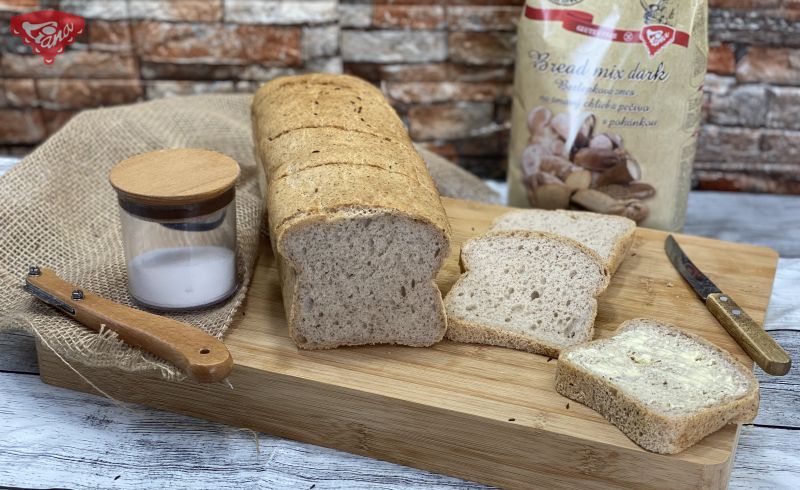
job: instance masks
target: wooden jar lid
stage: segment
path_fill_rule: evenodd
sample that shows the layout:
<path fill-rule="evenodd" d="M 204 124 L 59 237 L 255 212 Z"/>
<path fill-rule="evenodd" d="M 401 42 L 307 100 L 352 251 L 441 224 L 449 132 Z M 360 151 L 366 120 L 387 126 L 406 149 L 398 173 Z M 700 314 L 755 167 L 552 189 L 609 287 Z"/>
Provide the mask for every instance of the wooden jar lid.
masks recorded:
<path fill-rule="evenodd" d="M 209 150 L 180 148 L 154 151 L 134 156 L 117 163 L 109 172 L 109 181 L 122 199 L 146 206 L 182 206 L 198 204 L 217 198 L 233 188 L 240 172 L 238 163 L 226 155 Z"/>

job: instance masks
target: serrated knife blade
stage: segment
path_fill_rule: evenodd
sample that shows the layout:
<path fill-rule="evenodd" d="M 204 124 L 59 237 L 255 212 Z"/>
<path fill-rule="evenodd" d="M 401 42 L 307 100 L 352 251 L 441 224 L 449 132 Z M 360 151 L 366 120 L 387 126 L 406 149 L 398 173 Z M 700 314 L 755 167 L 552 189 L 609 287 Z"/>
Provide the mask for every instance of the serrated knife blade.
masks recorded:
<path fill-rule="evenodd" d="M 689 284 L 703 302 L 711 293 L 721 293 L 720 289 L 704 274 L 695 265 L 682 250 L 672 235 L 668 235 L 665 244 L 665 250 L 670 261 L 676 269 Z"/>
<path fill-rule="evenodd" d="M 669 235 L 665 241 L 665 251 L 670 261 L 679 273 L 705 303 L 708 309 L 726 330 L 751 358 L 768 374 L 779 376 L 787 374 L 791 366 L 791 360 L 787 352 L 730 297 L 721 291 L 688 257 L 681 248 L 673 236 Z"/>

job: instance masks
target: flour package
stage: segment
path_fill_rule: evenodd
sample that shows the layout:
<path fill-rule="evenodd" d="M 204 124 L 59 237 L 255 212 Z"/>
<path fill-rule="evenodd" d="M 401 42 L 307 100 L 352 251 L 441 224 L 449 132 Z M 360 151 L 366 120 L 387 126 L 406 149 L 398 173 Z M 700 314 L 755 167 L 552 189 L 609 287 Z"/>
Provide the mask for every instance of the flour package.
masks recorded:
<path fill-rule="evenodd" d="M 519 23 L 509 159 L 509 205 L 552 209 L 569 207 L 630 217 L 642 225 L 667 230 L 679 230 L 683 225 L 703 94 L 702 88 L 707 65 L 707 0 L 528 0 Z"/>

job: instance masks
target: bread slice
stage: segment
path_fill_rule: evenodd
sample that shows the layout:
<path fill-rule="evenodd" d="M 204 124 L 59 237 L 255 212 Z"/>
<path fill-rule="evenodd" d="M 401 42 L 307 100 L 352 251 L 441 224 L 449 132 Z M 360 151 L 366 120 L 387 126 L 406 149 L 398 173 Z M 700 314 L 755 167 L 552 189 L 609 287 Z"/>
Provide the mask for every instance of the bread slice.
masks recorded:
<path fill-rule="evenodd" d="M 752 421 L 757 413 L 759 401 L 758 383 L 752 372 L 733 358 L 729 353 L 698 337 L 682 331 L 670 325 L 647 319 L 633 319 L 622 324 L 613 337 L 569 348 L 561 353 L 557 366 L 555 387 L 558 392 L 597 411 L 637 444 L 647 450 L 665 454 L 679 453 L 729 423 L 743 423 Z"/>
<path fill-rule="evenodd" d="M 609 274 L 598 255 L 576 241 L 552 234 L 524 231 L 492 232 L 468 241 L 462 246 L 461 257 L 462 267 L 465 271 L 451 289 L 445 299 L 448 322 L 447 338 L 461 342 L 497 345 L 555 357 L 564 347 L 592 340 L 597 309 L 596 297 L 608 286 Z"/>
<path fill-rule="evenodd" d="M 450 227 L 436 187 L 420 155 L 415 151 L 400 119 L 376 87 L 353 76 L 314 74 L 275 79 L 262 86 L 253 98 L 252 113 L 256 154 L 262 169 L 261 184 L 264 188 L 272 249 L 277 257 L 290 336 L 301 349 L 321 349 L 349 345 L 388 343 L 425 347 L 441 340 L 447 325 L 442 298 L 434 279 L 449 253 Z"/>
<path fill-rule="evenodd" d="M 625 217 L 578 211 L 530 209 L 509 212 L 497 218 L 491 227 L 491 231 L 515 230 L 515 229 L 555 233 L 577 241 L 596 251 L 605 262 L 612 275 L 626 257 L 632 245 L 636 226 L 635 222 Z"/>

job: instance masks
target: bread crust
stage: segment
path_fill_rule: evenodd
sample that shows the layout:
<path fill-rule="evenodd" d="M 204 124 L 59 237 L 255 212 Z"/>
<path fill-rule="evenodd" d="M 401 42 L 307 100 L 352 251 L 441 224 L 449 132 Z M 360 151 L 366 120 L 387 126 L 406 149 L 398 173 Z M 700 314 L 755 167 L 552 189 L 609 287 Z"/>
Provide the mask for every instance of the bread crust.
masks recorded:
<path fill-rule="evenodd" d="M 618 389 L 610 382 L 587 371 L 580 366 L 565 359 L 569 352 L 583 348 L 588 344 L 573 346 L 563 350 L 556 367 L 555 388 L 558 393 L 586 405 L 601 414 L 640 447 L 653 452 L 664 454 L 674 454 L 682 451 L 730 423 L 744 423 L 752 421 L 757 414 L 759 401 L 758 383 L 753 373 L 735 359 L 726 351 L 698 336 L 691 334 L 671 325 L 646 319 L 632 319 L 621 324 L 614 335 L 636 327 L 639 322 L 651 322 L 702 344 L 728 360 L 745 375 L 751 387 L 742 397 L 725 403 L 701 409 L 695 413 L 683 416 L 667 416 L 649 408 L 636 398 Z M 591 342 L 595 346 L 609 341 L 608 338 Z"/>
<path fill-rule="evenodd" d="M 328 165 L 342 164 L 370 166 L 409 177 L 418 185 L 426 186 L 433 181 L 426 168 L 420 168 L 416 162 L 420 157 L 413 147 L 394 140 L 386 141 L 383 137 L 328 127 L 320 128 L 301 128 L 290 132 L 272 141 L 265 139 L 259 142 L 261 152 L 269 156 L 275 163 L 271 169 L 269 180 L 272 183 L 293 174 L 312 168 Z"/>
<path fill-rule="evenodd" d="M 331 127 L 348 131 L 374 135 L 403 142 L 408 140 L 408 135 L 402 122 L 377 88 L 365 81 L 349 75 L 317 74 L 277 78 L 263 85 L 254 96 L 252 104 L 253 112 L 270 115 L 260 121 L 258 127 L 258 141 L 274 140 L 296 129 Z"/>
<path fill-rule="evenodd" d="M 286 226 L 293 226 L 304 218 L 326 215 L 344 207 L 355 206 L 384 209 L 416 219 L 430 222 L 449 238 L 450 228 L 439 194 L 423 160 L 415 150 L 397 115 L 377 88 L 358 78 L 345 75 L 312 74 L 274 79 L 261 87 L 254 98 L 252 109 L 254 132 L 258 158 L 265 170 L 266 190 L 270 230 L 278 244 Z M 297 116 L 311 112 L 307 106 L 324 108 L 333 100 L 332 106 L 339 107 L 342 99 L 348 107 L 354 92 L 361 100 L 355 99 L 362 104 L 371 103 L 374 110 L 368 114 L 363 109 L 356 122 L 370 125 L 365 135 L 328 119 L 305 125 L 281 117 L 287 104 L 296 105 L 305 101 L 306 111 Z M 321 138 L 334 138 L 338 132 L 343 138 L 334 142 L 331 158 L 310 153 L 327 140 L 315 141 L 309 137 L 314 134 Z M 302 91 L 315 88 L 343 87 L 341 93 L 326 96 L 320 106 L 314 106 L 312 96 Z M 301 157 L 286 161 L 295 148 L 302 148 L 302 139 L 307 139 L 309 162 L 304 163 Z M 298 132 L 300 141 L 281 146 L 277 140 L 294 137 Z M 347 140 L 345 134 L 355 132 L 364 142 Z M 300 91 L 291 97 L 282 92 L 287 86 Z M 352 122 L 350 113 L 344 112 L 341 116 Z M 388 154 L 383 146 L 390 146 L 393 150 Z"/>
<path fill-rule="evenodd" d="M 416 220 L 429 222 L 443 233 L 449 235 L 449 225 L 442 207 L 440 215 L 431 213 L 431 209 L 442 206 L 438 193 L 405 176 L 372 167 L 347 164 L 333 164 L 312 168 L 288 176 L 268 186 L 267 205 L 271 233 L 275 235 L 277 242 L 281 243 L 283 233 L 305 220 L 313 221 L 320 217 L 324 218 L 343 209 L 351 209 L 354 215 L 359 210 L 385 210 L 393 214 L 403 215 Z M 357 189 L 352 188 L 356 183 L 360 183 Z"/>
<path fill-rule="evenodd" d="M 636 225 L 627 231 L 615 244 L 611 256 L 607 262 L 607 266 L 611 275 L 615 274 L 618 269 L 628 256 L 633 246 L 636 229 Z"/>
<path fill-rule="evenodd" d="M 564 210 L 560 209 L 556 210 L 543 210 L 537 209 L 529 210 L 522 210 L 512 211 L 500 216 L 493 221 L 490 230 L 509 217 L 515 215 L 524 215 L 532 212 L 553 213 L 569 216 L 578 216 L 585 217 L 595 215 L 600 219 L 608 219 L 618 221 L 627 225 L 628 227 L 625 233 L 614 243 L 609 259 L 601 258 L 605 263 L 611 275 L 614 274 L 622 263 L 627 257 L 633 245 L 636 228 L 636 223 L 629 219 L 621 216 L 609 215 L 605 215 L 583 211 Z"/>
<path fill-rule="evenodd" d="M 561 350 L 558 346 L 551 345 L 518 333 L 508 331 L 462 319 L 449 314 L 446 338 L 459 342 L 492 345 L 511 348 L 554 358 L 558 357 Z M 471 244 L 486 237 L 497 236 L 504 236 L 526 238 L 546 237 L 578 249 L 590 256 L 600 269 L 603 276 L 603 280 L 593 295 L 595 299 L 608 287 L 610 275 L 605 263 L 595 251 L 576 241 L 563 236 L 545 232 L 521 230 L 489 232 L 481 236 L 469 240 L 463 244 L 460 257 L 462 274 L 453 285 L 450 292 L 457 290 L 461 282 L 465 280 L 470 271 L 471 265 L 468 257 Z M 597 302 L 592 306 L 591 317 L 595 319 L 597 312 Z M 594 331 L 593 324 L 589 336 L 593 337 Z M 447 296 L 444 303 L 447 310 Z"/>
<path fill-rule="evenodd" d="M 312 74 L 274 79 L 262 86 L 254 97 L 252 105 L 253 129 L 257 159 L 262 166 L 271 242 L 279 262 L 285 307 L 291 336 L 301 348 L 330 348 L 345 344 L 320 342 L 309 344 L 297 331 L 299 324 L 297 297 L 301 282 L 301 266 L 290 257 L 284 245 L 287 237 L 310 226 L 378 214 L 406 218 L 433 228 L 445 244 L 435 259 L 437 272 L 449 253 L 450 226 L 438 192 L 423 160 L 415 150 L 400 119 L 378 89 L 365 81 L 346 75 Z M 434 279 L 435 270 L 429 286 L 438 293 L 438 304 L 432 313 L 440 326 L 430 337 L 412 345 L 429 345 L 442 339 L 446 325 L 444 307 Z"/>

